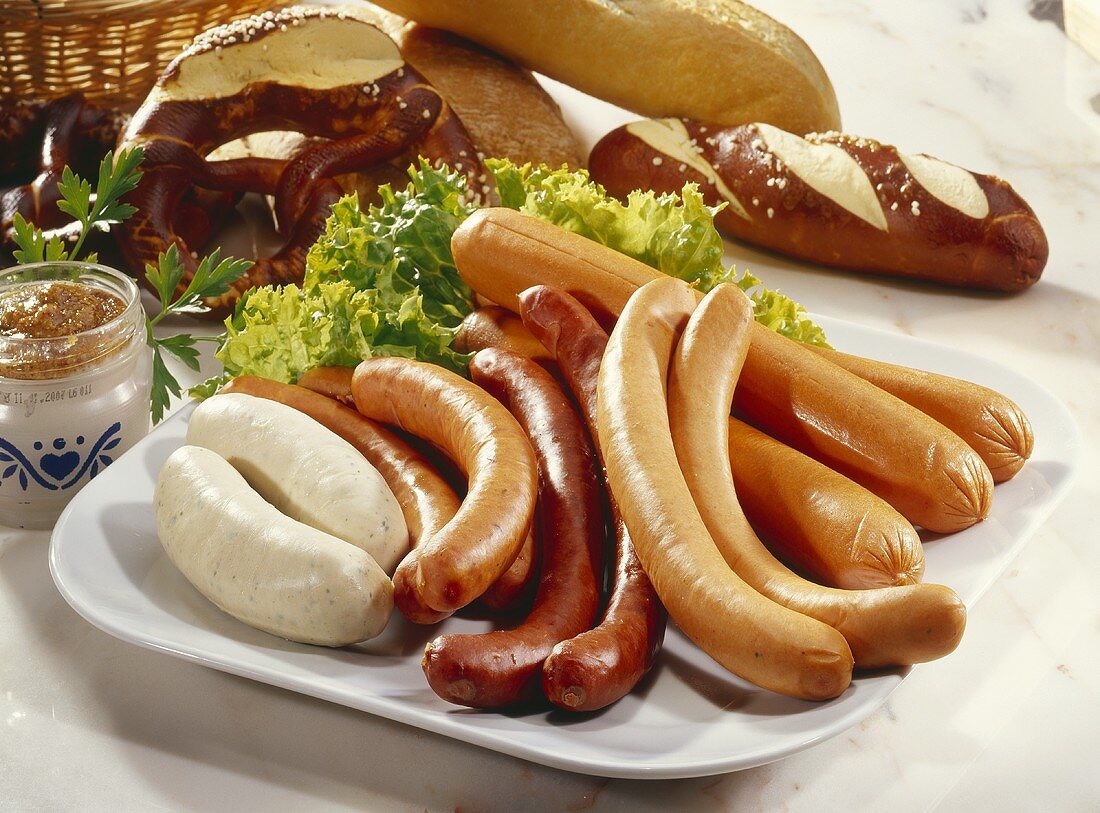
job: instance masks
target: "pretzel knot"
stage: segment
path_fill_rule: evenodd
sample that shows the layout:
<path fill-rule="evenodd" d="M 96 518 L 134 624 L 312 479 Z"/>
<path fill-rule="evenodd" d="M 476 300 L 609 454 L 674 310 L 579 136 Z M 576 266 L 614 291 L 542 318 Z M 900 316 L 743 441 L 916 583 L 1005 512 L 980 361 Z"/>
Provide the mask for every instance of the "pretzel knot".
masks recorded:
<path fill-rule="evenodd" d="M 183 239 L 177 212 L 181 201 L 193 189 L 236 194 L 252 192 L 274 196 L 276 228 L 285 241 L 273 256 L 258 259 L 225 296 L 206 302 L 219 317 L 251 286 L 302 282 L 307 251 L 320 235 L 331 207 L 344 193 L 334 177 L 418 153 L 435 162 L 464 163 L 467 175 L 475 178 L 482 170 L 467 133 L 439 94 L 403 61 L 391 39 L 366 22 L 319 11 L 290 10 L 256 16 L 207 33 L 171 63 L 121 139 L 123 145 L 141 145 L 145 151 L 143 179 L 128 199 L 139 211 L 119 231 L 119 242 L 128 263 L 135 269 L 156 261 L 158 254 L 177 244 L 186 270 L 181 286 L 186 286 L 198 267 L 191 246 Z M 312 43 L 332 36 L 333 27 L 355 26 L 354 45 L 360 56 L 344 54 L 349 64 L 361 66 L 355 82 L 336 74 L 318 86 L 319 65 L 295 65 L 296 28 L 316 27 L 306 34 Z M 207 158 L 217 147 L 247 135 L 274 130 L 289 130 L 328 139 L 292 158 L 241 158 L 211 161 Z M 259 74 L 255 63 L 262 44 L 264 65 Z M 216 73 L 206 64 L 219 59 Z M 277 65 L 265 55 L 279 53 Z M 212 87 L 209 76 L 218 76 L 219 85 Z M 322 59 L 311 44 L 312 59 Z"/>
<path fill-rule="evenodd" d="M 67 164 L 78 174 L 94 176 L 99 159 L 115 144 L 123 118 L 112 110 L 95 107 L 86 103 L 82 93 L 75 92 L 49 101 L 44 100 L 0 106 L 0 243 L 10 240 L 12 226 L 16 213 L 45 231 L 57 230 L 63 236 L 69 230 L 70 220 L 56 207 L 60 197 L 57 185 Z"/>

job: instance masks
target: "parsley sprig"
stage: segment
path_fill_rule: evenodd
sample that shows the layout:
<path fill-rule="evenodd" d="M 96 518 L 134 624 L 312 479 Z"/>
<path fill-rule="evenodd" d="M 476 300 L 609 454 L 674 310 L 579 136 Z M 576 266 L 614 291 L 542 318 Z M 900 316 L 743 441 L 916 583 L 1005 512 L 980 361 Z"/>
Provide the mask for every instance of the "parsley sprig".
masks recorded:
<path fill-rule="evenodd" d="M 181 295 L 173 297 L 183 279 L 185 270 L 177 245 L 172 245 L 167 251 L 158 255 L 158 266 L 147 265 L 145 271 L 147 280 L 157 293 L 160 304 L 160 311 L 146 321 L 147 339 L 153 350 L 153 384 L 151 398 L 151 410 L 154 424 L 160 421 L 169 403 L 169 393 L 181 397 L 181 386 L 167 368 L 162 352 L 170 353 L 194 371 L 199 371 L 198 351 L 194 346 L 201 341 L 221 342 L 219 336 L 196 337 L 189 334 L 181 334 L 159 339 L 153 335 L 153 328 L 167 316 L 179 314 L 199 314 L 209 310 L 202 300 L 208 297 L 217 297 L 226 293 L 230 287 L 250 266 L 249 261 L 231 258 L 221 259 L 219 249 L 201 260 L 195 273 Z"/>
<path fill-rule="evenodd" d="M 162 338 L 154 336 L 153 328 L 170 315 L 203 313 L 209 310 L 202 300 L 222 296 L 250 266 L 249 261 L 222 257 L 219 250 L 202 259 L 194 275 L 182 292 L 176 296 L 186 271 L 177 245 L 158 255 L 157 265 L 147 264 L 144 270 L 147 282 L 157 295 L 160 307 L 156 314 L 146 318 L 146 337 L 154 353 L 150 410 L 154 424 L 160 423 L 172 396 L 181 397 L 181 385 L 167 367 L 164 354 L 171 354 L 195 372 L 200 369 L 196 344 L 203 341 L 218 342 L 220 338 L 179 334 Z M 48 237 L 17 213 L 13 220 L 13 239 L 18 248 L 12 253 L 18 264 L 77 260 L 87 237 L 95 230 L 108 231 L 112 225 L 123 222 L 137 212 L 136 208 L 120 199 L 136 187 L 142 176 L 139 166 L 143 158 L 142 148 L 121 149 L 116 155 L 109 151 L 101 162 L 94 194 L 91 183 L 64 167 L 58 187 L 61 197 L 57 207 L 81 226 L 71 249 L 58 235 Z M 97 254 L 91 253 L 82 259 L 87 262 L 97 262 Z"/>

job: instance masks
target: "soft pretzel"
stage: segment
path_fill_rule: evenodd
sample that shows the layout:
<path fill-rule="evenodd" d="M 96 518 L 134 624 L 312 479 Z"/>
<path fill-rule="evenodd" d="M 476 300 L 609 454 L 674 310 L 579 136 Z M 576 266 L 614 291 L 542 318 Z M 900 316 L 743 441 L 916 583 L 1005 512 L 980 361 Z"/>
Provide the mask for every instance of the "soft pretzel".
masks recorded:
<path fill-rule="evenodd" d="M 78 175 L 94 177 L 99 160 L 115 143 L 124 118 L 117 111 L 89 105 L 79 91 L 51 100 L 39 100 L 0 106 L 0 242 L 8 242 L 16 213 L 43 230 L 65 229 L 70 220 L 56 208 L 60 197 L 57 186 L 65 166 L 70 166 Z"/>
<path fill-rule="evenodd" d="M 330 208 L 342 193 L 332 177 L 415 149 L 429 159 L 463 164 L 463 170 L 474 179 L 482 170 L 467 133 L 437 92 L 405 63 L 393 41 L 369 23 L 340 11 L 294 7 L 247 18 L 206 32 L 169 65 L 123 135 L 119 144 L 144 147 L 144 178 L 128 199 L 139 211 L 120 231 L 120 245 L 129 264 L 138 269 L 175 243 L 188 269 L 181 284 L 186 286 L 196 267 L 192 252 L 173 222 L 173 213 L 189 189 L 248 191 L 274 195 L 278 229 L 286 241 L 273 257 L 259 258 L 226 295 L 208 303 L 215 315 L 224 312 L 244 290 L 257 285 L 301 282 L 306 251 L 319 235 Z M 290 159 L 262 158 L 206 159 L 216 147 L 249 134 L 273 130 L 290 130 L 330 139 Z"/>

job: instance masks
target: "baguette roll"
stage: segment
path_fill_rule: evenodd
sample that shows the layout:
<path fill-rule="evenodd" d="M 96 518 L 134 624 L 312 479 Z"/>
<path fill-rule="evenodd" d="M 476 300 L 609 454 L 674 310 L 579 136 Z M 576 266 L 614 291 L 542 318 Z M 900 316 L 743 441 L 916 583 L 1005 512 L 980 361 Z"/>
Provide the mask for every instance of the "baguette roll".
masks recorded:
<path fill-rule="evenodd" d="M 647 116 L 686 116 L 730 126 L 760 119 L 799 133 L 838 128 L 840 119 L 835 93 L 822 66 L 805 42 L 787 27 L 739 0 L 565 0 L 516 3 L 509 0 L 377 0 L 377 4 L 423 24 L 456 32 L 530 68 L 604 100 Z"/>

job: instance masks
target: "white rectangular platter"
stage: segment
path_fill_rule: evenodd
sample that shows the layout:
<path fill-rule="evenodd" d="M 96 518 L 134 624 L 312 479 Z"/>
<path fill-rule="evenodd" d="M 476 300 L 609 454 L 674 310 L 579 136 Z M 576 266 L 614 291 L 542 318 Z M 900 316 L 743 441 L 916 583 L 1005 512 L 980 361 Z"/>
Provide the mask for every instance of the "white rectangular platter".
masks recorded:
<path fill-rule="evenodd" d="M 156 539 L 152 509 L 153 482 L 163 461 L 184 440 L 188 410 L 184 409 L 129 452 L 78 493 L 56 526 L 51 542 L 50 565 L 55 582 L 67 601 L 92 624 L 126 641 L 215 668 L 358 709 L 546 765 L 577 772 L 623 778 L 679 778 L 724 773 L 774 761 L 840 733 L 869 716 L 906 677 L 903 669 L 859 676 L 839 699 L 820 704 L 793 700 L 755 688 L 727 674 L 671 626 L 655 669 L 631 695 L 603 712 L 574 716 L 563 712 L 491 713 L 456 707 L 439 700 L 428 687 L 419 666 L 424 644 L 442 631 L 477 631 L 489 628 L 482 620 L 452 619 L 437 627 L 423 628 L 406 623 L 397 614 L 382 637 L 360 647 L 333 650 L 290 643 L 245 626 L 208 603 L 171 565 Z M 1080 453 L 1080 434 L 1066 409 L 1051 394 L 1012 370 L 953 349 L 820 317 L 834 345 L 843 350 L 969 379 L 997 389 L 1017 401 L 1033 421 L 1036 443 L 1033 458 L 1014 480 L 996 487 L 991 516 L 974 528 L 926 543 L 927 580 L 951 585 L 970 607 L 992 585 L 1067 491 Z"/>

